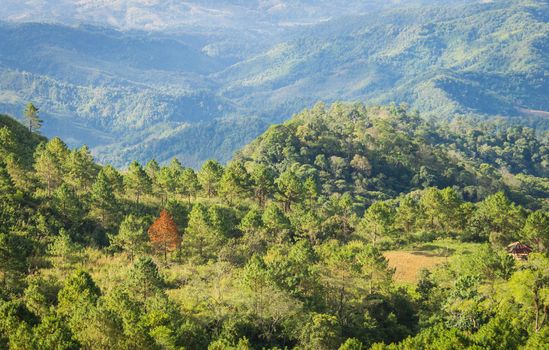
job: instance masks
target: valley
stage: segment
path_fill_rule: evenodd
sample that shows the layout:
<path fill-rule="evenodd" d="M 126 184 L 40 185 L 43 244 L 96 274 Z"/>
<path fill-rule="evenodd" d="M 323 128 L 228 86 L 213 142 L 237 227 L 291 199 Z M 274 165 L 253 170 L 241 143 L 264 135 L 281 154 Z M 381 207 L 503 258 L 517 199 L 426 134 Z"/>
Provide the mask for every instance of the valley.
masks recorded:
<path fill-rule="evenodd" d="M 482 3 L 450 0 L 442 4 L 409 2 L 406 8 L 373 2 L 357 13 L 335 12 L 329 20 L 315 12 L 313 4 L 302 16 L 318 16 L 319 21 L 297 26 L 283 26 L 276 16 L 269 19 L 277 30 L 265 31 L 235 26 L 243 20 L 225 13 L 235 23 L 207 22 L 214 29 L 207 30 L 193 22 L 192 32 L 176 25 L 172 31 L 139 31 L 122 26 L 113 28 L 87 24 L 66 25 L 29 23 L 3 23 L 0 27 L 0 110 L 19 117 L 26 102 L 32 101 L 39 107 L 46 121 L 43 131 L 47 136 L 61 136 L 74 146 L 88 144 L 99 161 L 125 168 L 132 157 L 144 161 L 155 154 L 147 150 L 168 146 L 169 150 L 157 159 L 163 163 L 177 155 L 184 164 L 195 167 L 212 157 L 225 162 L 241 147 L 264 131 L 269 124 L 280 122 L 319 101 L 365 101 L 369 104 L 406 103 L 427 118 L 450 119 L 463 115 L 484 118 L 503 117 L 520 124 L 531 126 L 542 132 L 547 129 L 547 119 L 537 112 L 521 118 L 525 109 L 548 111 L 546 92 L 549 88 L 544 72 L 547 68 L 548 11 L 546 2 L 529 0 Z M 253 48 L 245 46 L 253 40 Z"/>

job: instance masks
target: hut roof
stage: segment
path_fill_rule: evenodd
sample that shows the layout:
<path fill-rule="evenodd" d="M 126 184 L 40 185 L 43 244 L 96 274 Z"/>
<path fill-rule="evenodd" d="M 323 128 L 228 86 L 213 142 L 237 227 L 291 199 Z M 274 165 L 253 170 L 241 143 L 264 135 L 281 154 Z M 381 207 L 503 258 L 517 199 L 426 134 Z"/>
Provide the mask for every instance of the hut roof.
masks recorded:
<path fill-rule="evenodd" d="M 520 254 L 530 253 L 534 250 L 529 246 L 520 242 L 513 242 L 507 246 L 507 250 L 509 253 Z"/>

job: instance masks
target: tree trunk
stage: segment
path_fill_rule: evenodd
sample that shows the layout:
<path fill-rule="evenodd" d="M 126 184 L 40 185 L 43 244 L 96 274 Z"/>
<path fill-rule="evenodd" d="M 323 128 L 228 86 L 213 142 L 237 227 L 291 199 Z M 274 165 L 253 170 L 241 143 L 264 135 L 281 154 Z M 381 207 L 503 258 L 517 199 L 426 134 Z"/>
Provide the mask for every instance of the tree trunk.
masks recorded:
<path fill-rule="evenodd" d="M 537 333 L 539 330 L 540 329 L 539 324 L 539 305 L 538 296 L 536 292 L 534 298 L 535 317 L 535 332 Z"/>
<path fill-rule="evenodd" d="M 344 295 L 345 289 L 343 286 L 340 290 L 338 304 L 337 312 L 340 323 L 344 323 L 342 322 L 343 318 L 343 313 Z"/>
<path fill-rule="evenodd" d="M 50 197 L 51 195 L 51 179 L 48 178 L 47 183 L 47 196 Z"/>
<path fill-rule="evenodd" d="M 147 298 L 147 283 L 144 279 L 143 284 L 143 297 L 145 301 Z"/>
<path fill-rule="evenodd" d="M 544 306 L 543 311 L 543 317 L 540 322 L 539 327 L 540 330 L 543 326 L 547 318 L 548 308 L 547 306 Z"/>

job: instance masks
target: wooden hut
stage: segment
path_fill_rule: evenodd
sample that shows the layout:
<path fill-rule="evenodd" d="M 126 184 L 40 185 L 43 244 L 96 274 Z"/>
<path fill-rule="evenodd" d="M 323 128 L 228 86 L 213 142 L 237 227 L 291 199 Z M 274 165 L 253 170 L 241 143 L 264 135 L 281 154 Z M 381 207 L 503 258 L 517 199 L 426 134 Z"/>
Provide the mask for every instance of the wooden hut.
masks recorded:
<path fill-rule="evenodd" d="M 513 242 L 507 246 L 507 252 L 516 259 L 519 260 L 526 260 L 528 256 L 533 250 L 530 246 L 527 245 L 520 242 Z"/>

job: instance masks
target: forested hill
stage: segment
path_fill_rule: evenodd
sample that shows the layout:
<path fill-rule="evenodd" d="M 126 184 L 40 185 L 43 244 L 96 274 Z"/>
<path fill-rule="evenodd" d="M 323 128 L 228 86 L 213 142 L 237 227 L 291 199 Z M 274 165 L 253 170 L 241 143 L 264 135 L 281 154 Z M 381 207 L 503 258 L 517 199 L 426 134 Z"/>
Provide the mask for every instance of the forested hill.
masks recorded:
<path fill-rule="evenodd" d="M 199 171 L 183 167 L 176 159 L 161 167 L 153 158 L 144 165 L 134 161 L 125 171 L 96 164 L 87 147 L 71 149 L 59 138 L 44 139 L 8 117 L 0 116 L 0 349 L 74 350 L 116 349 L 241 350 L 264 349 L 347 350 L 376 349 L 440 349 L 537 350 L 543 347 L 549 334 L 547 289 L 549 284 L 548 145 L 529 129 L 501 124 L 457 121 L 433 126 L 399 106 L 377 107 L 335 104 L 328 108 L 320 104 L 282 125 L 273 126 L 225 166 L 212 159 L 203 163 Z M 519 240 L 529 248 L 527 260 L 512 259 L 505 247 Z M 412 277 L 401 280 L 397 263 L 407 266 Z"/>
<path fill-rule="evenodd" d="M 244 161 L 273 167 L 278 174 L 291 174 L 303 180 L 311 177 L 321 185 L 322 193 L 350 193 L 367 201 L 392 198 L 399 194 L 431 186 L 442 187 L 454 186 L 462 191 L 466 198 L 478 200 L 495 191 L 505 189 L 518 200 L 530 200 L 520 197 L 527 195 L 546 199 L 549 194 L 546 180 L 549 175 L 549 146 L 547 137 L 538 138 L 531 129 L 507 125 L 503 122 L 490 122 L 478 123 L 465 118 L 457 119 L 450 123 L 432 124 L 420 118 L 418 114 L 407 110 L 406 106 L 368 107 L 362 104 L 348 104 L 336 103 L 328 107 L 321 103 L 299 114 L 284 124 L 272 126 L 261 136 L 242 150 L 236 157 Z"/>

